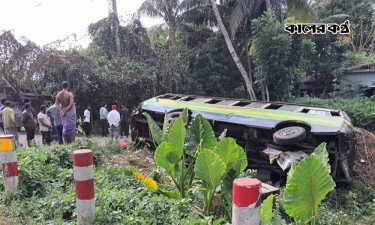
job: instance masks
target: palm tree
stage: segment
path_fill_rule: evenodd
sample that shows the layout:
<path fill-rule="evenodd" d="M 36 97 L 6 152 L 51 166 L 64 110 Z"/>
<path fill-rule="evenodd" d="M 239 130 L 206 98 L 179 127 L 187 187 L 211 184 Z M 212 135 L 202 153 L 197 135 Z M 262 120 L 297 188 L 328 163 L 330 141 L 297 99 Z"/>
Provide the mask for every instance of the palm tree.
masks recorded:
<path fill-rule="evenodd" d="M 169 33 L 169 39 L 171 46 L 175 47 L 177 46 L 176 37 L 176 30 L 178 26 L 182 20 L 181 16 L 182 12 L 187 10 L 187 5 L 191 4 L 190 0 L 145 0 L 138 10 L 139 14 L 154 17 L 164 18 L 163 19 L 168 27 Z"/>
<path fill-rule="evenodd" d="M 121 53 L 120 41 L 119 34 L 119 21 L 117 11 L 117 7 L 116 0 L 112 0 L 112 9 L 114 16 L 114 24 L 115 36 L 116 52 L 119 56 Z"/>
<path fill-rule="evenodd" d="M 249 56 L 248 58 L 249 74 L 247 74 L 234 48 L 231 40 L 225 27 L 223 22 L 215 0 L 209 0 L 212 6 L 213 11 L 218 25 L 223 35 L 226 42 L 228 48 L 245 82 L 246 87 L 251 99 L 256 99 L 253 87 L 251 72 L 251 64 Z M 232 13 L 231 26 L 232 30 L 232 34 L 235 34 L 238 28 L 243 22 L 245 19 L 249 19 L 249 12 L 253 14 L 260 11 L 263 0 L 238 0 L 236 5 Z M 286 0 L 288 12 L 288 16 L 294 16 L 298 19 L 303 22 L 314 20 L 315 16 L 315 12 L 308 4 L 306 0 Z M 271 3 L 271 0 L 265 0 L 267 10 L 272 10 L 272 3 L 276 6 L 281 6 L 281 0 L 275 0 Z M 268 88 L 265 86 L 265 92 L 268 92 Z M 246 51 L 247 55 L 249 53 Z"/>
<path fill-rule="evenodd" d="M 177 21 L 178 13 L 177 9 L 179 5 L 179 1 L 177 0 L 145 0 L 138 10 L 138 12 L 142 15 L 146 15 L 152 17 L 159 17 L 163 18 L 163 19 L 167 25 L 169 30 L 169 38 L 170 44 L 174 47 L 178 46 L 177 45 L 176 40 L 176 36 L 175 34 L 177 26 Z"/>
<path fill-rule="evenodd" d="M 250 99 L 255 100 L 256 100 L 256 97 L 253 89 L 253 85 L 249 78 L 248 74 L 243 66 L 241 61 L 236 52 L 233 46 L 232 42 L 228 33 L 225 27 L 220 14 L 215 0 L 210 0 L 211 6 L 212 4 L 212 9 L 214 13 L 217 23 L 223 35 L 229 51 L 241 74 L 245 82 L 246 88 L 250 96 Z"/>

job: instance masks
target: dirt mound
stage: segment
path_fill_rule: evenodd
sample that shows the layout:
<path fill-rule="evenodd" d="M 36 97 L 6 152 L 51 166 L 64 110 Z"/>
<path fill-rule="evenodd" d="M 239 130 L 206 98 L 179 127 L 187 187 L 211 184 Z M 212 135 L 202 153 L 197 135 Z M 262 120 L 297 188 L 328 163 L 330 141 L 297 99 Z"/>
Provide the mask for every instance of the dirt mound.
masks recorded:
<path fill-rule="evenodd" d="M 354 169 L 355 174 L 355 178 L 359 180 L 366 185 L 370 187 L 375 188 L 375 134 L 363 129 L 355 128 L 355 134 L 357 143 L 356 148 L 356 155 Z"/>

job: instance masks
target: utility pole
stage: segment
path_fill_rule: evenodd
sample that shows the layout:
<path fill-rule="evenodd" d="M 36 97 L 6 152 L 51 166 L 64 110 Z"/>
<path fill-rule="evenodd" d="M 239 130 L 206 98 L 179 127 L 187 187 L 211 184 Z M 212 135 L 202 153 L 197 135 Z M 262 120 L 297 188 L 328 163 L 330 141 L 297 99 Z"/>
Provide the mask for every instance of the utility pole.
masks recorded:
<path fill-rule="evenodd" d="M 112 0 L 112 10 L 115 17 L 114 22 L 115 36 L 116 52 L 119 56 L 121 54 L 121 50 L 119 34 L 119 20 L 117 12 L 117 9 L 116 0 Z"/>

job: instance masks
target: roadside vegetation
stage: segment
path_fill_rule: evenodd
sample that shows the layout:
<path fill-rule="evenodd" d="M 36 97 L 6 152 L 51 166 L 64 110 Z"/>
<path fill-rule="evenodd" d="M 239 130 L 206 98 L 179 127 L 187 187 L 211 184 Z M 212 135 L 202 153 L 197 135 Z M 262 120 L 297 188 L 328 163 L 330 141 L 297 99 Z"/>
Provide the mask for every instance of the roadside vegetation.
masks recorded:
<path fill-rule="evenodd" d="M 368 98 L 368 97 L 359 96 L 352 98 L 343 98 L 341 97 L 337 98 L 325 99 L 306 97 L 295 99 L 294 103 L 309 105 L 322 106 L 335 109 L 339 109 L 347 113 L 352 121 L 353 125 L 359 127 L 367 129 L 375 132 L 375 97 Z"/>
<path fill-rule="evenodd" d="M 375 97 L 366 97 L 366 92 L 355 84 L 341 81 L 345 71 L 375 62 L 375 22 L 373 0 L 259 1 L 242 0 L 202 1 L 146 0 L 139 10 L 139 14 L 163 18 L 166 23 L 146 29 L 136 16 L 124 24 L 113 13 L 89 26 L 88 31 L 91 41 L 88 47 L 76 47 L 62 50 L 60 44 L 67 40 L 60 40 L 41 47 L 27 39 L 17 40 L 11 31 L 2 31 L 0 35 L 0 81 L 18 98 L 21 93 L 32 93 L 39 97 L 31 100 L 34 108 L 39 107 L 43 100 L 52 100 L 61 88 L 61 81 L 70 81 L 79 116 L 90 103 L 93 107 L 93 118 L 98 118 L 98 110 L 101 104 L 124 104 L 129 108 L 159 94 L 174 93 L 293 102 L 300 104 L 324 106 L 343 110 L 348 114 L 356 128 L 357 151 L 354 180 L 349 184 L 335 184 L 331 179 L 323 144 L 310 156 L 294 167 L 289 174 L 287 184 L 278 195 L 270 197 L 263 203 L 262 224 L 375 224 L 375 174 L 373 164 L 375 157 L 375 135 L 369 131 L 375 131 Z M 104 147 L 86 138 L 68 146 L 51 146 L 35 145 L 28 149 L 17 150 L 19 177 L 18 191 L 13 194 L 6 192 L 0 182 L 0 224 L 57 224 L 76 223 L 76 213 L 72 155 L 74 149 L 93 149 L 97 224 L 225 224 L 231 222 L 231 184 L 236 177 L 254 177 L 258 171 L 246 170 L 247 160 L 242 148 L 224 132 L 219 137 L 215 136 L 209 123 L 201 115 L 188 122 L 186 112 L 173 122 L 166 120 L 162 130 L 151 118 L 147 116 L 156 149 L 153 153 L 146 144 L 132 143 L 125 149 L 116 142 L 109 142 Z M 335 35 L 328 33 L 321 35 L 290 35 L 284 31 L 284 24 L 301 22 L 342 23 L 349 19 L 352 31 L 349 35 Z M 312 186 L 302 178 L 313 175 L 310 170 L 313 166 L 323 175 L 312 180 L 326 184 Z M 302 91 L 304 79 L 310 79 L 312 88 Z M 99 123 L 95 121 L 94 131 L 99 133 Z"/>
<path fill-rule="evenodd" d="M 94 172 L 96 203 L 96 224 L 223 224 L 231 222 L 231 184 L 236 177 L 251 177 L 256 175 L 256 171 L 246 169 L 247 161 L 242 148 L 236 144 L 233 139 L 225 137 L 225 132 L 217 139 L 213 134 L 211 125 L 200 115 L 187 124 L 186 110 L 179 118 L 170 123 L 166 120 L 166 129 L 162 130 L 156 126 L 152 126 L 153 136 L 158 145 L 153 158 L 147 147 L 135 148 L 133 144 L 126 149 L 122 148 L 117 142 L 110 142 L 104 146 L 100 146 L 88 139 L 82 139 L 69 146 L 49 146 L 38 145 L 26 150 L 19 150 L 17 154 L 19 167 L 19 184 L 18 191 L 12 194 L 5 191 L 0 183 L 0 220 L 7 224 L 45 224 L 76 223 L 75 193 L 73 174 L 72 151 L 83 148 L 94 150 Z M 285 189 L 281 189 L 280 195 L 272 196 L 262 204 L 262 224 L 351 224 L 356 223 L 373 225 L 375 214 L 375 190 L 359 180 L 355 180 L 350 184 L 335 184 L 329 174 L 328 155 L 323 142 L 310 156 L 291 168 Z M 183 155 L 188 156 L 188 165 Z M 154 123 L 149 117 L 149 124 Z M 313 180 L 313 184 L 306 181 Z"/>
<path fill-rule="evenodd" d="M 59 49 L 61 43 L 75 45 L 64 39 L 51 43 L 47 46 L 39 46 L 26 38 L 22 43 L 14 37 L 11 31 L 0 33 L 1 74 L 17 92 L 32 92 L 39 96 L 52 98 L 61 88 L 61 81 L 69 80 L 80 116 L 88 104 L 92 104 L 95 115 L 102 102 L 126 104 L 130 108 L 144 100 L 165 93 L 174 93 L 243 98 L 276 101 L 288 101 L 292 97 L 305 94 L 299 89 L 303 86 L 303 78 L 311 78 L 313 88 L 307 91 L 305 95 L 328 98 L 332 80 L 342 81 L 341 77 L 344 72 L 359 65 L 374 62 L 375 28 L 372 0 L 359 0 L 351 1 L 339 0 L 329 1 L 319 0 L 312 3 L 294 4 L 300 1 L 276 1 L 253 1 L 244 0 L 222 1 L 217 6 L 224 27 L 217 30 L 220 25 L 210 3 L 203 1 L 165 1 L 159 5 L 154 0 L 147 0 L 139 10 L 139 15 L 149 15 L 163 18 L 166 24 L 145 28 L 137 17 L 119 25 L 115 31 L 117 17 L 111 13 L 105 18 L 90 25 L 88 31 L 91 41 L 87 48 Z M 309 22 L 334 23 L 342 24 L 346 20 L 350 21 L 352 31 L 350 35 L 335 35 L 328 33 L 324 35 L 289 35 L 284 30 L 285 23 Z M 234 61 L 231 52 L 236 53 L 239 60 Z M 227 35 L 223 35 L 223 28 L 227 29 Z"/>

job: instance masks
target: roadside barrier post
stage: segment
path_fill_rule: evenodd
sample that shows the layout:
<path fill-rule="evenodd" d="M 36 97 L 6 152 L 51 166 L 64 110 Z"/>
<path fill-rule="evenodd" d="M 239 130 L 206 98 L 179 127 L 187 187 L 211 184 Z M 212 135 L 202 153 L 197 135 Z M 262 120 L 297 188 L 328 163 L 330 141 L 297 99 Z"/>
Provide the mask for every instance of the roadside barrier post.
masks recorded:
<path fill-rule="evenodd" d="M 236 178 L 233 183 L 233 199 L 232 222 L 233 225 L 260 225 L 260 213 L 261 209 L 260 202 L 260 191 L 261 183 L 259 180 L 252 178 Z"/>
<path fill-rule="evenodd" d="M 93 151 L 86 149 L 81 149 L 73 152 L 74 175 L 75 183 L 76 196 L 77 214 L 78 219 L 77 220 L 78 224 L 89 224 L 95 222 L 95 197 L 94 190 L 93 167 Z"/>
<path fill-rule="evenodd" d="M 16 192 L 18 184 L 18 168 L 16 154 L 16 147 L 14 137 L 13 135 L 4 135 L 0 136 L 0 155 L 2 164 L 3 176 L 4 185 L 5 189 L 9 190 L 9 192 Z"/>

